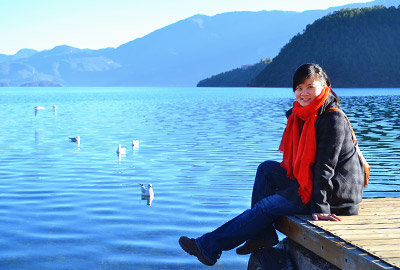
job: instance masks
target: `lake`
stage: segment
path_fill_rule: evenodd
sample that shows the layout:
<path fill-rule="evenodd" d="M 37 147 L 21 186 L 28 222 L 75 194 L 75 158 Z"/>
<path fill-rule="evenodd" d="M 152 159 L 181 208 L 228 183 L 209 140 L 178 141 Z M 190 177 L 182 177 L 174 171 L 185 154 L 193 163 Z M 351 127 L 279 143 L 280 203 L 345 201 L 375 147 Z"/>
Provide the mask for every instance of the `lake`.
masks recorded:
<path fill-rule="evenodd" d="M 266 160 L 281 160 L 281 155 L 277 150 L 286 122 L 285 111 L 290 108 L 294 98 L 291 89 L 285 88 L 0 88 L 1 121 L 0 192 L 0 270 L 33 269 L 209 269 L 181 250 L 177 239 L 182 235 L 196 237 L 217 227 L 249 207 L 253 181 L 258 164 Z M 341 99 L 343 109 L 350 119 L 364 153 L 372 168 L 370 184 L 365 190 L 364 197 L 400 197 L 400 116 L 400 89 L 335 89 Z M 233 250 L 224 253 L 213 269 L 247 269 L 249 256 L 238 256 Z M 155 196 L 150 205 L 142 199 L 140 184 L 153 184 Z M 128 147 L 125 155 L 116 155 L 118 144 Z M 132 149 L 132 140 L 140 140 L 139 148 Z M 79 145 L 68 138 L 77 136 L 82 139 Z M 34 115 L 34 108 L 38 105 L 45 107 Z M 52 108 L 53 104 L 59 107 L 55 112 Z"/>

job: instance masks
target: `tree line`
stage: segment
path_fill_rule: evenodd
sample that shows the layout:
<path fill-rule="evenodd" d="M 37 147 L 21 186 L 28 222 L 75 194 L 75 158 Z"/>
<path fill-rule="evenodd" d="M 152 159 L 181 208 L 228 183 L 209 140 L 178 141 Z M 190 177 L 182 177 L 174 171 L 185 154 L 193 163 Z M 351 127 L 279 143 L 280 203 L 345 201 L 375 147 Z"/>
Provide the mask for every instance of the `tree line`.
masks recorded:
<path fill-rule="evenodd" d="M 262 87 L 291 87 L 293 72 L 302 64 L 311 62 L 320 64 L 326 71 L 330 77 L 333 87 L 400 87 L 400 8 L 379 6 L 368 8 L 342 9 L 319 19 L 306 27 L 303 32 L 296 35 L 282 48 L 276 57 L 259 71 L 253 70 L 253 73 L 245 73 L 239 69 L 217 75 L 202 82 L 199 86 L 244 86 L 243 82 L 248 82 L 245 86 Z"/>
<path fill-rule="evenodd" d="M 303 33 L 294 36 L 290 42 L 285 45 L 271 63 L 252 80 L 250 86 L 287 87 L 291 85 L 292 75 L 298 66 L 304 63 L 311 62 L 320 64 L 327 72 L 330 77 L 334 87 L 400 87 L 400 8 L 379 6 L 370 8 L 354 9 L 343 9 L 332 14 L 324 17 L 307 26 Z"/>
<path fill-rule="evenodd" d="M 252 65 L 245 65 L 241 67 L 225 72 L 215 75 L 200 81 L 197 85 L 197 87 L 246 87 L 250 84 L 252 79 L 260 73 L 271 61 L 271 59 L 262 59 L 259 63 Z"/>

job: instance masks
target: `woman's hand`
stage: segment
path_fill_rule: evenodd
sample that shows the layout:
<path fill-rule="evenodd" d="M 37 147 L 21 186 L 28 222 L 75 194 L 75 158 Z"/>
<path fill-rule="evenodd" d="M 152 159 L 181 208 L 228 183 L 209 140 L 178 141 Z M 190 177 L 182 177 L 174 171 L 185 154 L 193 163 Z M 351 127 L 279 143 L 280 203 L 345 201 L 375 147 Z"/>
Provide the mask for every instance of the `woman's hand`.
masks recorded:
<path fill-rule="evenodd" d="M 334 214 L 315 213 L 313 213 L 312 216 L 315 221 L 320 220 L 326 220 L 337 221 L 341 221 L 341 219 Z"/>

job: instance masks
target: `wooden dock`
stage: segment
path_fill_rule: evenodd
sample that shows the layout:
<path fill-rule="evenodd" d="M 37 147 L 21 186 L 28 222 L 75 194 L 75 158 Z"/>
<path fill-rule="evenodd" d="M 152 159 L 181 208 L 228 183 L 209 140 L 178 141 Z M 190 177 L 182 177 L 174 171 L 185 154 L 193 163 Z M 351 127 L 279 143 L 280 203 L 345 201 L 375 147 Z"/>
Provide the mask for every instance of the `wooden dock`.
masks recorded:
<path fill-rule="evenodd" d="M 383 269 L 387 270 L 392 269 L 400 269 L 400 198 L 375 198 L 373 199 L 364 199 L 360 206 L 360 212 L 358 216 L 339 216 L 343 220 L 339 222 L 327 221 L 313 221 L 310 215 L 303 215 L 284 217 L 277 222 L 276 228 L 292 240 L 298 243 L 337 267 L 341 269 L 374 270 Z"/>

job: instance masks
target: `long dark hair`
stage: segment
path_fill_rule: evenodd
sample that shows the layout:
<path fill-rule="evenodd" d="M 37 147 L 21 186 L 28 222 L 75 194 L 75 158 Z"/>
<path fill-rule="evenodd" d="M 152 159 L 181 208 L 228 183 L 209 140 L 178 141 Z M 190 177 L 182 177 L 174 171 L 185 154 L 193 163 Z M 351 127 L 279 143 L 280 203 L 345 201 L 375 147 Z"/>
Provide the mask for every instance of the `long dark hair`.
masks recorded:
<path fill-rule="evenodd" d="M 305 80 L 311 77 L 316 77 L 319 81 L 328 86 L 331 87 L 331 83 L 329 79 L 329 78 L 325 72 L 318 64 L 312 63 L 306 63 L 297 68 L 296 72 L 294 73 L 293 80 L 293 91 L 295 91 L 296 87 L 300 84 L 304 83 Z M 332 89 L 332 93 L 336 98 L 338 103 L 340 104 L 339 98 L 333 90 Z"/>

